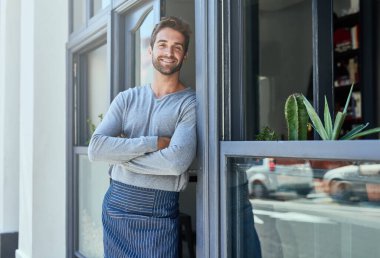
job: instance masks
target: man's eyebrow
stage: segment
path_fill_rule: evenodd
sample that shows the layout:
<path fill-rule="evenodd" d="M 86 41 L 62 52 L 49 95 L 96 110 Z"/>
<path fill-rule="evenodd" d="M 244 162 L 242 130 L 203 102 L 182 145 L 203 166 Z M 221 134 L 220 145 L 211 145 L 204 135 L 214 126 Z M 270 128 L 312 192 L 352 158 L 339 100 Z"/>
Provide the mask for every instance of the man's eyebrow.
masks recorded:
<path fill-rule="evenodd" d="M 168 42 L 168 41 L 164 39 L 161 39 L 156 42 L 157 43 L 164 43 Z M 181 45 L 180 46 L 184 47 L 184 44 L 182 43 L 176 42 L 173 44 L 177 45 Z"/>
<path fill-rule="evenodd" d="M 178 45 L 179 45 L 183 47 L 184 45 L 184 44 L 177 42 L 173 44 Z"/>

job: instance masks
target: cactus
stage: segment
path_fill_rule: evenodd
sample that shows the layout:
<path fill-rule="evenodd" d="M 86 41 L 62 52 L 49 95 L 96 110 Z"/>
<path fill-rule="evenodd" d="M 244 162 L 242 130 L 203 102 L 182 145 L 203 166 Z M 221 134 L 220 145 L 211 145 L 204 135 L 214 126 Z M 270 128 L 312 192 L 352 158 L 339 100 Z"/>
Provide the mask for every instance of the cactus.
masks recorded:
<path fill-rule="evenodd" d="M 285 116 L 287 124 L 288 132 L 288 140 L 307 140 L 307 132 L 308 114 L 305 105 L 303 101 L 303 95 L 296 93 L 289 96 L 286 101 L 285 106 Z"/>

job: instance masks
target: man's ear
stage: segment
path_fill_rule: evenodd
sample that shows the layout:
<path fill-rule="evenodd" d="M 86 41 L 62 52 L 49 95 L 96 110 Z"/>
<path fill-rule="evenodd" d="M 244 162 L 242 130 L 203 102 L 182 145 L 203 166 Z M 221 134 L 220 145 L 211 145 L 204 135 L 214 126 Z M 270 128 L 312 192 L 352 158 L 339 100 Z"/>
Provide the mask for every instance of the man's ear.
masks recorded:
<path fill-rule="evenodd" d="M 152 47 L 149 45 L 148 51 L 149 55 L 152 55 Z"/>

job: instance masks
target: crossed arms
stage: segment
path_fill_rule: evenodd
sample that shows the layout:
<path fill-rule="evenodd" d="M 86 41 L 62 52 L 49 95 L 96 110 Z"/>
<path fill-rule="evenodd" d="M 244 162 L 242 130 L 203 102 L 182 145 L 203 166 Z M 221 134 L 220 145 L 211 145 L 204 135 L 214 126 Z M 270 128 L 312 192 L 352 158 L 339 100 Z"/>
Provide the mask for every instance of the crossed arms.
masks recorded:
<path fill-rule="evenodd" d="M 180 175 L 187 170 L 195 156 L 196 148 L 196 127 L 195 104 L 195 99 L 189 103 L 183 111 L 174 133 L 171 138 L 163 136 L 143 136 L 136 138 L 123 138 L 119 137 L 122 133 L 124 102 L 120 93 L 112 103 L 109 110 L 101 123 L 95 131 L 91 139 L 88 150 L 89 158 L 92 161 L 103 161 L 114 164 L 121 164 L 129 171 L 142 174 L 165 175 Z"/>

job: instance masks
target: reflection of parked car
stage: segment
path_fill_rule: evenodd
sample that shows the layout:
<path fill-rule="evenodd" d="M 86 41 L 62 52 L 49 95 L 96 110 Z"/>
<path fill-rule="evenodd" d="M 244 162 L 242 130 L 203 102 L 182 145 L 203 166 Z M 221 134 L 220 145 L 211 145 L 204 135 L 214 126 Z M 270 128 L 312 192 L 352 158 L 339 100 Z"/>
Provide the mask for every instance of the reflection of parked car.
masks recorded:
<path fill-rule="evenodd" d="M 296 162 L 282 161 L 277 161 L 272 158 L 266 158 L 257 160 L 256 164 L 247 169 L 246 172 L 248 180 L 249 195 L 257 197 L 263 197 L 267 196 L 271 193 L 279 191 L 295 191 L 301 195 L 307 195 L 311 190 L 313 186 L 313 174 L 309 162 L 301 161 Z"/>
<path fill-rule="evenodd" d="M 370 199 L 378 199 L 379 202 L 379 196 L 375 197 L 380 193 L 380 164 L 354 164 L 329 170 L 324 176 L 325 191 L 330 194 L 333 199 L 340 201 L 366 201 Z"/>

